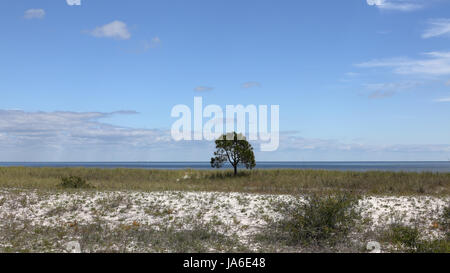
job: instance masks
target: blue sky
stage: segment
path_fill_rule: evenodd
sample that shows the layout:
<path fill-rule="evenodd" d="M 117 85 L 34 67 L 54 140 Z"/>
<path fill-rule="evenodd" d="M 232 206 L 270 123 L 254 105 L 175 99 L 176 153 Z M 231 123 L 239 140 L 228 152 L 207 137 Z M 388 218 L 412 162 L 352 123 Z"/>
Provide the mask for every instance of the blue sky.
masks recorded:
<path fill-rule="evenodd" d="M 211 142 L 174 142 L 170 136 L 170 128 L 175 119 L 170 116 L 171 108 L 178 104 L 193 105 L 193 96 L 202 96 L 205 104 L 280 105 L 280 148 L 274 152 L 256 152 L 258 160 L 447 160 L 450 156 L 450 0 L 316 0 L 312 1 L 226 0 L 103 1 L 85 0 L 8 0 L 0 8 L 0 161 L 117 161 L 140 160 L 160 161 L 208 160 L 214 148 Z"/>

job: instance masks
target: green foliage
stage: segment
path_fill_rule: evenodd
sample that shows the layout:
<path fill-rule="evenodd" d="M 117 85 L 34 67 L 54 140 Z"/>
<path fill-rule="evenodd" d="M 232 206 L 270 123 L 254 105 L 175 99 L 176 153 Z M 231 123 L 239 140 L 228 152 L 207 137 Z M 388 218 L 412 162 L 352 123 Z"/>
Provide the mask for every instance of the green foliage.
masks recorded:
<path fill-rule="evenodd" d="M 60 186 L 62 186 L 64 188 L 80 189 L 84 189 L 91 188 L 92 186 L 86 182 L 86 180 L 78 176 L 69 176 L 67 177 L 62 177 L 61 180 Z"/>
<path fill-rule="evenodd" d="M 443 214 L 441 216 L 440 220 L 440 224 L 442 227 L 442 228 L 446 234 L 447 240 L 449 240 L 450 242 L 450 203 L 444 210 Z"/>
<path fill-rule="evenodd" d="M 385 240 L 395 245 L 402 251 L 413 253 L 450 253 L 450 242 L 448 238 L 432 240 L 431 241 L 427 240 L 420 239 L 420 232 L 416 227 L 412 227 L 400 224 L 393 224 L 389 229 L 384 236 Z"/>
<path fill-rule="evenodd" d="M 410 248 L 415 248 L 418 246 L 419 242 L 419 238 L 420 234 L 417 228 L 413 227 L 411 227 L 399 224 L 393 224 L 388 231 L 386 235 L 389 239 L 391 243 L 405 247 Z"/>
<path fill-rule="evenodd" d="M 418 244 L 417 249 L 413 252 L 422 253 L 450 253 L 450 242 L 448 238 L 446 239 L 442 239 L 430 241 L 422 241 Z"/>
<path fill-rule="evenodd" d="M 326 244 L 333 245 L 344 240 L 354 225 L 356 221 L 360 217 L 354 208 L 359 199 L 353 195 L 344 193 L 339 193 L 334 195 L 321 196 L 314 194 L 308 197 L 306 202 L 296 201 L 289 203 L 282 204 L 281 211 L 283 218 L 281 221 L 274 224 L 277 230 L 286 236 L 287 244 L 298 245 L 300 244 L 309 245 L 313 244 L 318 245 Z"/>
<path fill-rule="evenodd" d="M 217 151 L 214 152 L 214 156 L 211 160 L 211 167 L 216 168 L 221 168 L 225 162 L 229 162 L 234 169 L 234 175 L 238 174 L 237 173 L 237 167 L 240 165 L 244 165 L 248 169 L 252 169 L 256 166 L 254 153 L 253 152 L 253 148 L 249 142 L 245 138 L 242 134 L 238 134 L 235 132 L 220 136 L 221 137 L 215 141 Z"/>

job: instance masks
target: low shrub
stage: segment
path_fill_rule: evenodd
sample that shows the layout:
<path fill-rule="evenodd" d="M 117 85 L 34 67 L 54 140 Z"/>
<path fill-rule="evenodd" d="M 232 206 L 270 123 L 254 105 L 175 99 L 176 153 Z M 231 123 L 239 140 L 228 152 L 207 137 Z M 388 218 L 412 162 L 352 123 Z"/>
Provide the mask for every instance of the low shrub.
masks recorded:
<path fill-rule="evenodd" d="M 446 232 L 447 241 L 448 239 L 450 242 L 450 204 L 444 209 L 443 213 L 440 218 L 440 224 L 444 232 Z"/>
<path fill-rule="evenodd" d="M 350 231 L 355 225 L 355 223 L 360 217 L 355 208 L 358 198 L 352 194 L 341 193 L 334 195 L 319 196 L 314 194 L 307 197 L 305 203 L 298 200 L 290 203 L 286 203 L 281 205 L 282 220 L 274 224 L 277 231 L 284 235 L 287 243 L 293 245 L 321 245 L 325 244 L 332 245 L 344 241 Z"/>
<path fill-rule="evenodd" d="M 88 188 L 92 188 L 93 187 L 89 184 L 88 184 L 86 180 L 80 177 L 76 176 L 70 176 L 66 177 L 62 177 L 59 185 L 64 188 L 68 188 L 79 189 L 84 188 L 84 189 Z"/>
<path fill-rule="evenodd" d="M 431 240 L 426 240 L 420 239 L 420 232 L 416 227 L 412 227 L 400 224 L 393 224 L 387 231 L 384 239 L 397 246 L 398 250 L 403 252 L 418 253 L 450 253 L 450 242 L 448 238 Z"/>
<path fill-rule="evenodd" d="M 414 252 L 421 253 L 450 253 L 450 242 L 447 237 L 447 239 L 441 239 L 430 241 L 421 241 Z"/>
<path fill-rule="evenodd" d="M 410 227 L 405 225 L 399 224 L 393 224 L 386 233 L 385 237 L 386 235 L 387 240 L 394 244 L 404 247 L 409 248 L 415 248 L 418 246 L 420 233 L 416 227 Z"/>

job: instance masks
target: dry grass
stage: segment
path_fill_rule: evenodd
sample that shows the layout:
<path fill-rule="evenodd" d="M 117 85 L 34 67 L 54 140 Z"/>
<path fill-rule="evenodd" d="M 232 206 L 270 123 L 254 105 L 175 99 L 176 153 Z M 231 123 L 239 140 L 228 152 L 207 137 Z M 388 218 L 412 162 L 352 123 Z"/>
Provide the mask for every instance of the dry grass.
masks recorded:
<path fill-rule="evenodd" d="M 42 189 L 57 189 L 63 177 L 72 176 L 78 176 L 85 180 L 97 190 L 126 190 L 149 191 L 202 191 L 237 192 L 280 194 L 290 194 L 318 192 L 350 191 L 361 194 L 406 195 L 429 195 L 440 196 L 450 194 L 450 173 L 436 173 L 375 172 L 350 172 L 315 170 L 263 170 L 241 171 L 239 177 L 233 177 L 232 171 L 180 170 L 111 169 L 77 168 L 41 168 L 19 167 L 1 167 L 0 172 L 0 187 L 7 188 Z"/>

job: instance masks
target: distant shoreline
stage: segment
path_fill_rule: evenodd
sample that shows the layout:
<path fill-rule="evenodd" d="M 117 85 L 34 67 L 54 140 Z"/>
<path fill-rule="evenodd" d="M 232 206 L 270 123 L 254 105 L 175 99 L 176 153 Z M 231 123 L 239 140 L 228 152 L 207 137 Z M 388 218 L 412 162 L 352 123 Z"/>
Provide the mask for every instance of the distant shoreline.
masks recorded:
<path fill-rule="evenodd" d="M 372 171 L 413 172 L 427 172 L 450 173 L 450 161 L 309 161 L 262 161 L 256 163 L 256 169 L 265 169 L 269 170 L 278 169 L 320 170 L 349 171 L 357 171 L 361 172 Z M 112 169 L 118 168 L 129 169 L 180 170 L 186 169 L 203 170 L 213 170 L 208 162 L 141 162 L 137 161 L 135 162 L 0 162 L 0 167 L 39 167 L 62 168 L 72 167 L 77 168 L 89 168 Z"/>

